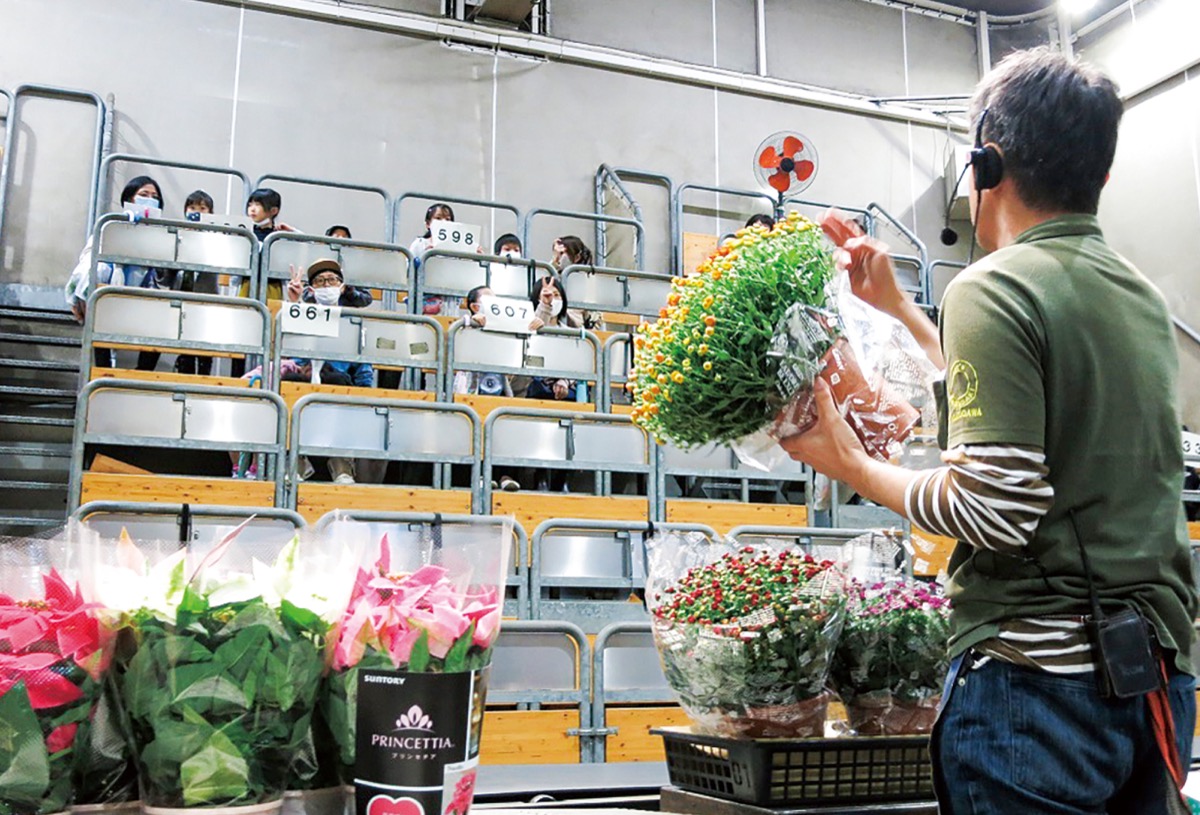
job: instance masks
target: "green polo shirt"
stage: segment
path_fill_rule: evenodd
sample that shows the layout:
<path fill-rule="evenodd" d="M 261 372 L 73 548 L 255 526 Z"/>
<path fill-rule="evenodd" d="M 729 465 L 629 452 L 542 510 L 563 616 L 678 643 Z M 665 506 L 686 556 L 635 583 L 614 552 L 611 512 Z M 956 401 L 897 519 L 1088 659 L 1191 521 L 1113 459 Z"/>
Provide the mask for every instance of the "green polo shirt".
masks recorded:
<path fill-rule="evenodd" d="M 1174 651 L 1177 668 L 1192 674 L 1193 621 L 1197 607 L 1186 526 L 1180 498 L 1182 463 L 1177 402 L 1178 364 L 1171 320 L 1164 300 L 1154 285 L 1106 244 L 1095 216 L 1073 215 L 1051 219 L 1021 234 L 1013 245 L 997 251 L 963 271 L 947 289 L 942 306 L 941 337 L 947 365 L 948 446 L 992 444 L 1029 445 L 1044 450 L 1055 500 L 1021 559 L 959 543 L 951 558 L 949 593 L 953 600 L 951 652 L 955 655 L 998 633 L 998 622 L 1019 617 L 1091 613 L 1078 542 L 1085 547 L 1103 609 L 1110 613 L 1133 604 L 1154 624 L 1161 645 Z"/>

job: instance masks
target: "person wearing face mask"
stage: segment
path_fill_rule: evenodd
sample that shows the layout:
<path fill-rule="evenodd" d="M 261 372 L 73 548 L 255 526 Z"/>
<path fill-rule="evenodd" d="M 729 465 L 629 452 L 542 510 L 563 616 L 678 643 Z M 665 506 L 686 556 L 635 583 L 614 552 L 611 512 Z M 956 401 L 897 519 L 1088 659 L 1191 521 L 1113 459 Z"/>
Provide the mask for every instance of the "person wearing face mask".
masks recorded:
<path fill-rule="evenodd" d="M 519 237 L 511 233 L 506 233 L 497 238 L 494 244 L 494 249 L 493 254 L 496 256 L 518 259 L 522 258 L 522 245 Z"/>
<path fill-rule="evenodd" d="M 553 254 L 552 264 L 560 275 L 571 265 L 590 266 L 596 265 L 592 252 L 578 236 L 568 235 L 557 238 L 552 247 Z M 583 311 L 576 314 L 582 325 L 589 329 L 598 327 L 601 322 L 600 314 L 587 311 Z"/>
<path fill-rule="evenodd" d="M 163 210 L 163 198 L 161 189 L 156 181 L 148 176 L 137 176 L 129 181 L 123 189 L 120 198 L 121 205 L 128 207 L 130 220 L 135 223 L 147 216 L 149 210 Z M 89 236 L 65 287 L 65 300 L 76 320 L 83 324 L 89 292 L 92 258 L 92 240 Z M 97 285 L 114 285 L 141 288 L 159 288 L 160 271 L 148 267 L 101 262 L 97 266 Z M 94 366 L 109 368 L 114 366 L 114 355 L 112 349 L 96 348 L 94 354 Z M 145 351 L 139 353 L 137 370 L 154 370 L 160 356 L 157 352 Z"/>
<path fill-rule="evenodd" d="M 567 302 L 560 278 L 548 276 L 536 281 L 530 295 L 531 301 L 535 307 L 535 318 L 547 326 L 555 327 L 578 328 L 582 327 L 582 321 L 568 310 Z M 574 401 L 576 397 L 576 383 L 571 380 L 558 378 L 534 377 L 530 380 L 525 394 L 527 398 L 551 399 L 561 401 Z"/>
<path fill-rule="evenodd" d="M 168 275 L 160 275 L 158 279 L 159 287 L 204 294 L 218 294 L 218 276 L 211 274 L 189 271 L 172 271 Z M 187 221 L 200 222 L 202 214 L 214 214 L 214 203 L 212 197 L 204 190 L 196 189 L 186 197 L 184 208 L 184 216 Z M 213 361 L 212 357 L 181 354 L 176 358 L 174 369 L 176 373 L 188 374 L 211 375 Z"/>

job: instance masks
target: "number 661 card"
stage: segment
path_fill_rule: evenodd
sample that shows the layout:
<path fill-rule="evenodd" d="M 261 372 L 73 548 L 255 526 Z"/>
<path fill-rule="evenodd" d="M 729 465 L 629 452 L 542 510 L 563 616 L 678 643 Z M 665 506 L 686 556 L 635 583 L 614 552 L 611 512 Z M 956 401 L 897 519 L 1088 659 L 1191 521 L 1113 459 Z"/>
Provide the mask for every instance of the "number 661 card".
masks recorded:
<path fill-rule="evenodd" d="M 485 330 L 513 334 L 531 334 L 530 324 L 534 317 L 534 309 L 531 301 L 515 298 L 499 297 L 492 295 L 485 295 L 480 300 L 480 314 L 486 318 L 483 328 Z"/>

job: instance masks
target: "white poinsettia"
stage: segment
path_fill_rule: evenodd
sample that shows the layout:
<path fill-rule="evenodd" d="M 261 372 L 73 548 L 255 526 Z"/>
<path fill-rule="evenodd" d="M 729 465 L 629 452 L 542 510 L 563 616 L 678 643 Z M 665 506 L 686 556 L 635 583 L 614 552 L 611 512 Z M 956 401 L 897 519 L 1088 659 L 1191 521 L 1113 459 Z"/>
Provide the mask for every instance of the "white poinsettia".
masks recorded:
<path fill-rule="evenodd" d="M 122 529 L 117 548 L 117 565 L 98 564 L 96 578 L 96 598 L 101 607 L 128 614 L 145 608 L 163 621 L 173 622 L 186 584 L 186 550 L 181 549 L 151 567 L 147 559 L 133 542 L 126 530 Z"/>
<path fill-rule="evenodd" d="M 254 582 L 261 592 L 265 602 L 273 607 L 280 607 L 284 601 L 295 607 L 307 610 L 328 621 L 335 621 L 345 608 L 348 593 L 342 585 L 347 581 L 331 580 L 329 575 L 350 573 L 355 567 L 348 550 L 342 550 L 341 563 L 329 565 L 333 568 L 314 568 L 312 563 L 305 564 L 300 556 L 300 538 L 296 535 L 284 548 L 270 566 L 256 559 L 253 563 Z"/>

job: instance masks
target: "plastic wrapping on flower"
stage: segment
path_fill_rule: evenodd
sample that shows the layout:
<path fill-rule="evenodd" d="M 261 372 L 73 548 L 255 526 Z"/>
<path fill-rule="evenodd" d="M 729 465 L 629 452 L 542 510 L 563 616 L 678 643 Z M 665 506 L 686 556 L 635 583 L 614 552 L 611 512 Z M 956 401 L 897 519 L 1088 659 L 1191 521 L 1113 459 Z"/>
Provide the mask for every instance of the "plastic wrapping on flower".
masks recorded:
<path fill-rule="evenodd" d="M 851 541 L 848 547 L 857 554 L 850 570 L 858 573 L 849 586 L 848 618 L 833 662 L 832 683 L 845 704 L 851 729 L 859 735 L 910 735 L 930 732 L 934 722 L 949 661 L 947 646 L 949 634 L 948 601 L 931 586 L 906 579 L 892 568 L 894 550 L 882 536 Z"/>
<path fill-rule="evenodd" d="M 224 537 L 182 545 L 175 541 L 103 540 L 93 535 L 87 546 L 98 595 L 110 615 L 109 624 L 133 638 L 137 648 L 118 664 L 120 695 L 136 754 L 143 805 L 168 808 L 234 806 L 278 801 L 292 782 L 307 743 L 330 638 L 349 595 L 359 554 L 350 548 L 298 536 L 291 539 L 239 538 L 240 527 Z"/>
<path fill-rule="evenodd" d="M 671 293 L 657 323 L 639 326 L 631 384 L 634 420 L 659 437 L 685 448 L 712 442 L 731 443 L 744 463 L 770 471 L 786 458 L 777 441 L 804 432 L 816 422 L 813 382 L 819 377 L 831 385 L 835 402 L 868 452 L 878 459 L 890 458 L 915 426 L 935 421 L 931 383 L 936 371 L 900 324 L 851 295 L 845 274 L 835 276 L 829 244 L 816 225 L 794 212 L 770 230 L 747 228 L 703 263 L 694 276 L 673 279 Z"/>
<path fill-rule="evenodd" d="M 493 644 L 499 632 L 512 540 L 512 519 L 502 524 L 455 525 L 444 528 L 437 524 L 425 525 L 415 538 L 400 539 L 395 535 L 374 537 L 368 525 L 329 525 L 340 534 L 354 537 L 366 553 L 359 567 L 352 594 L 341 620 L 338 637 L 331 652 L 331 671 L 321 705 L 337 745 L 345 782 L 350 782 L 355 758 L 358 672 L 365 669 L 419 673 L 460 673 L 480 670 L 490 664 Z"/>
<path fill-rule="evenodd" d="M 73 773 L 76 747 L 97 709 L 111 655 L 111 638 L 98 621 L 95 606 L 77 583 L 80 567 L 68 542 L 60 537 L 52 540 L 0 538 L 0 812 L 4 815 L 42 815 L 66 810 L 74 801 Z"/>
<path fill-rule="evenodd" d="M 671 532 L 648 542 L 647 598 L 664 673 L 697 730 L 708 734 L 741 737 L 814 737 L 822 735 L 830 695 L 826 688 L 831 660 L 845 619 L 844 577 L 838 564 L 815 560 L 793 546 L 740 547 L 731 542 L 711 543 L 700 534 Z"/>

